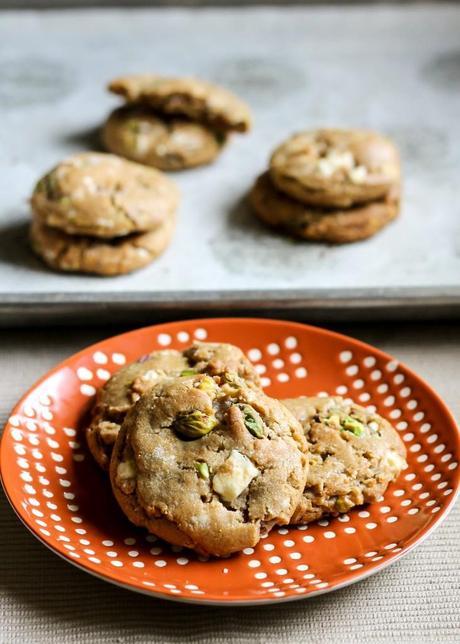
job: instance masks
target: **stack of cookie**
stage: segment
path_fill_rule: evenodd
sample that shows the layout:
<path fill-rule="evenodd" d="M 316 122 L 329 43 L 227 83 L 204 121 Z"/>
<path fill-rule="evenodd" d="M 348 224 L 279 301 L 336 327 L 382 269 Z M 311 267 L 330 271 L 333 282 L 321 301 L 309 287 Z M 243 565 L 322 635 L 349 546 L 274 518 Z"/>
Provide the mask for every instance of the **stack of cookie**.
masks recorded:
<path fill-rule="evenodd" d="M 155 352 L 120 370 L 98 392 L 86 434 L 89 448 L 99 465 L 109 471 L 113 493 L 125 515 L 137 526 L 141 526 L 173 545 L 191 548 L 204 555 L 225 556 L 255 545 L 275 525 L 299 524 L 347 511 L 357 505 L 376 500 L 405 467 L 405 448 L 396 431 L 386 420 L 351 402 L 338 398 L 301 398 L 282 402 L 269 397 L 262 391 L 257 371 L 238 348 L 227 344 L 197 343 L 183 351 L 167 350 Z"/>
<path fill-rule="evenodd" d="M 123 97 L 125 105 L 113 111 L 104 125 L 102 135 L 106 150 L 137 162 L 168 171 L 180 170 L 210 163 L 219 155 L 231 132 L 246 132 L 250 129 L 251 119 L 249 108 L 228 90 L 196 78 L 171 78 L 154 75 L 132 75 L 114 79 L 109 85 L 110 91 Z"/>
<path fill-rule="evenodd" d="M 124 160 L 112 155 L 91 152 L 78 154 L 60 163 L 42 178 L 36 186 L 31 199 L 33 218 L 30 234 L 33 249 L 49 266 L 57 270 L 108 275 L 124 274 L 145 266 L 163 252 L 170 242 L 175 226 L 175 214 L 179 199 L 178 191 L 174 183 L 159 171 Z"/>
<path fill-rule="evenodd" d="M 269 171 L 259 177 L 250 193 L 250 200 L 256 216 L 268 225 L 278 228 L 294 236 L 309 240 L 333 243 L 343 243 L 357 241 L 372 236 L 398 215 L 400 198 L 400 163 L 398 151 L 391 141 L 375 132 L 363 130 L 320 129 L 296 134 L 280 145 L 271 156 Z"/>

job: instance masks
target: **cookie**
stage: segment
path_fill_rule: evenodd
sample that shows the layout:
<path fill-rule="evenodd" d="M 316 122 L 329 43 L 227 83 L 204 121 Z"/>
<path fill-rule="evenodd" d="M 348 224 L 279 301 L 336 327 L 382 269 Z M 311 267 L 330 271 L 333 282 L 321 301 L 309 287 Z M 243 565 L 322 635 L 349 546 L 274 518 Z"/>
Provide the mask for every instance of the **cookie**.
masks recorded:
<path fill-rule="evenodd" d="M 385 197 L 394 184 L 400 183 L 400 164 L 398 151 L 390 140 L 375 132 L 363 130 L 320 129 L 296 134 L 280 145 L 274 152 L 270 160 L 270 172 L 273 182 L 278 189 L 295 199 L 308 205 L 331 208 L 345 208 Z"/>
<path fill-rule="evenodd" d="M 90 450 L 97 463 L 104 469 L 108 469 L 112 449 L 122 423 L 128 411 L 143 394 L 156 385 L 159 381 L 186 373 L 205 372 L 214 375 L 220 374 L 229 369 L 248 381 L 260 385 L 259 376 L 250 362 L 238 347 L 223 343 L 206 343 L 198 342 L 184 351 L 170 350 L 156 351 L 121 369 L 108 380 L 98 391 L 89 426 L 86 431 L 87 442 Z"/>
<path fill-rule="evenodd" d="M 292 518 L 292 524 L 307 523 L 328 515 L 336 516 L 362 504 L 378 500 L 392 481 L 396 479 L 406 466 L 406 450 L 396 430 L 382 417 L 340 397 L 318 398 L 301 397 L 282 401 L 303 426 L 310 451 L 309 459 L 310 465 L 303 497 Z"/>
<path fill-rule="evenodd" d="M 111 152 L 136 162 L 167 171 L 181 170 L 211 163 L 222 150 L 226 137 L 224 133 L 219 133 L 202 124 L 184 119 L 162 117 L 148 108 L 128 105 L 114 110 L 106 122 L 102 131 L 103 145 Z"/>
<path fill-rule="evenodd" d="M 159 171 L 145 166 L 121 159 L 117 156 L 92 152 L 78 154 L 60 163 L 40 180 L 35 188 L 31 200 L 32 209 L 35 215 L 42 223 L 70 234 L 107 238 L 111 238 L 152 230 L 171 218 L 176 209 L 179 199 L 178 190 L 173 182 Z"/>
<path fill-rule="evenodd" d="M 255 214 L 262 221 L 270 226 L 284 230 L 290 235 L 312 241 L 318 241 L 330 243 L 348 243 L 368 238 L 376 233 L 396 217 L 399 212 L 399 191 L 395 186 L 390 194 L 381 200 L 344 210 L 327 210 L 308 206 L 287 196 L 274 187 L 268 171 L 259 177 L 250 193 L 249 199 Z"/>
<path fill-rule="evenodd" d="M 213 376 L 220 375 L 227 371 L 235 373 L 244 380 L 254 384 L 256 386 L 260 386 L 260 378 L 256 370 L 250 361 L 238 347 L 227 343 L 195 342 L 193 345 L 185 350 L 184 354 L 192 368 L 199 372 L 205 372 Z"/>
<path fill-rule="evenodd" d="M 126 102 L 147 105 L 156 111 L 164 114 L 185 116 L 192 120 L 204 123 L 218 130 L 227 132 L 232 131 L 246 132 L 250 129 L 251 117 L 248 106 L 229 91 L 217 85 L 195 78 L 171 78 L 146 74 L 144 75 L 130 75 L 114 79 L 109 85 L 108 89 L 112 92 L 122 96 Z"/>
<path fill-rule="evenodd" d="M 135 233 L 128 236 L 108 239 L 70 235 L 64 232 L 45 225 L 37 218 L 33 219 L 30 231 L 30 239 L 31 245 L 36 254 L 50 267 L 59 271 L 85 273 L 109 276 L 125 274 L 146 266 L 162 253 L 170 243 L 175 227 L 175 217 L 170 214 L 155 230 L 143 233 Z"/>
<path fill-rule="evenodd" d="M 122 510 L 131 521 L 173 544 L 194 549 L 203 555 L 224 556 L 256 545 L 262 534 L 276 524 L 287 524 L 299 502 L 304 487 L 308 462 L 306 455 L 307 446 L 300 425 L 280 402 L 272 399 L 231 372 L 227 372 L 223 377 L 202 375 L 178 379 L 158 385 L 139 400 L 126 417 L 116 442 L 110 468 L 111 481 L 114 494 Z"/>

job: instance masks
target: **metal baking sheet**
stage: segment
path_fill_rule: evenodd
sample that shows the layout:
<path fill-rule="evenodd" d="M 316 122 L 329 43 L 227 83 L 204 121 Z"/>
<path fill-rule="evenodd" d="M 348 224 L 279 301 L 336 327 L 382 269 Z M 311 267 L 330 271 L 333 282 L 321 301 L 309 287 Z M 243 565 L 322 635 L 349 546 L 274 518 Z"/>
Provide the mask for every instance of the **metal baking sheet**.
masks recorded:
<path fill-rule="evenodd" d="M 134 318 L 173 311 L 277 310 L 337 318 L 459 314 L 460 308 L 460 5 L 436 3 L 398 6 L 129 9 L 0 12 L 0 321 L 7 324 L 41 319 L 75 321 L 81 316 Z M 174 175 L 183 195 L 176 235 L 164 257 L 142 271 L 114 279 L 52 273 L 33 257 L 27 245 L 28 197 L 36 179 L 53 164 L 73 152 L 98 147 L 97 127 L 118 101 L 105 92 L 106 81 L 117 74 L 150 70 L 170 74 L 195 74 L 233 88 L 252 105 L 256 126 L 249 136 L 235 136 L 218 161 L 211 166 Z M 401 149 L 404 166 L 404 204 L 401 218 L 369 241 L 338 247 L 296 242 L 265 229 L 251 215 L 244 198 L 255 177 L 265 168 L 270 150 L 292 131 L 321 125 L 366 126 L 391 134 Z"/>

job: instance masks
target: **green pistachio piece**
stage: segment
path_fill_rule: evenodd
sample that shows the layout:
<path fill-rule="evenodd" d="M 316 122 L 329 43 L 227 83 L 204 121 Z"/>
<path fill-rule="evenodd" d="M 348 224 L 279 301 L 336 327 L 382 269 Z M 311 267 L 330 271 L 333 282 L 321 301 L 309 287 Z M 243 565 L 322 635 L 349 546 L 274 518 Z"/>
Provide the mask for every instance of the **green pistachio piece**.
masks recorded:
<path fill-rule="evenodd" d="M 126 124 L 126 129 L 135 135 L 139 133 L 140 129 L 140 124 L 138 120 L 134 119 L 130 119 Z"/>
<path fill-rule="evenodd" d="M 212 377 L 205 375 L 199 382 L 197 386 L 197 388 L 207 393 L 211 394 L 215 394 L 217 390 L 217 384 Z"/>
<path fill-rule="evenodd" d="M 173 425 L 174 428 L 179 435 L 186 438 L 194 439 L 203 437 L 215 428 L 218 422 L 215 416 L 206 414 L 204 412 L 197 410 L 190 412 L 185 412 L 179 413 Z"/>
<path fill-rule="evenodd" d="M 41 178 L 36 185 L 35 192 L 46 193 L 47 191 L 47 186 L 46 177 Z"/>
<path fill-rule="evenodd" d="M 184 370 L 180 372 L 180 377 L 184 377 L 196 375 L 197 371 L 194 369 L 190 368 L 188 369 L 184 369 Z"/>
<path fill-rule="evenodd" d="M 224 372 L 222 378 L 225 384 L 229 385 L 233 388 L 240 388 L 242 384 L 242 380 L 236 373 L 232 372 Z"/>
<path fill-rule="evenodd" d="M 347 416 L 341 421 L 341 425 L 344 430 L 352 432 L 355 436 L 360 437 L 364 432 L 364 426 L 362 422 L 350 416 Z"/>
<path fill-rule="evenodd" d="M 335 503 L 335 507 L 334 509 L 338 512 L 342 513 L 346 512 L 350 509 L 351 505 L 349 501 L 348 501 L 346 497 L 341 497 L 343 498 L 338 498 Z"/>
<path fill-rule="evenodd" d="M 210 476 L 209 468 L 206 462 L 196 462 L 195 461 L 194 466 L 200 478 L 204 480 L 208 480 Z"/>
<path fill-rule="evenodd" d="M 45 193 L 46 197 L 49 199 L 55 199 L 58 195 L 58 188 L 55 176 L 51 173 L 46 175 L 39 180 L 36 187 L 36 191 Z"/>
<path fill-rule="evenodd" d="M 225 142 L 227 137 L 225 133 L 226 132 L 216 131 L 215 130 L 214 135 L 216 140 L 219 145 L 223 145 Z"/>
<path fill-rule="evenodd" d="M 257 438 L 263 438 L 265 435 L 265 429 L 264 424 L 262 419 L 258 413 L 254 408 L 249 405 L 243 404 L 239 406 L 243 414 L 244 419 L 244 423 L 246 427 L 251 434 Z"/>
<path fill-rule="evenodd" d="M 72 202 L 70 198 L 66 196 L 64 196 L 59 199 L 59 204 L 65 208 L 67 208 L 71 206 L 72 204 Z"/>

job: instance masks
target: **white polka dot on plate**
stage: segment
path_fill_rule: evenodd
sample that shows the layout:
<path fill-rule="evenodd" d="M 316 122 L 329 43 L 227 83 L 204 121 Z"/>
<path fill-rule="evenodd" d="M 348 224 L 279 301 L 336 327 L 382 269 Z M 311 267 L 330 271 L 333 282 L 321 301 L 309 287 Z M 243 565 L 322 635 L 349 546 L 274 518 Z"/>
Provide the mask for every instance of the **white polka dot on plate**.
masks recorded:
<path fill-rule="evenodd" d="M 298 342 L 296 338 L 293 336 L 289 336 L 285 339 L 284 343 L 285 347 L 289 349 L 293 349 L 297 347 Z"/>
<path fill-rule="evenodd" d="M 96 364 L 107 364 L 108 360 L 108 358 L 106 354 L 100 351 L 96 351 L 93 355 L 93 359 Z"/>
<path fill-rule="evenodd" d="M 80 391 L 83 395 L 88 396 L 94 396 L 96 392 L 96 390 L 94 386 L 85 383 L 80 386 Z"/>
<path fill-rule="evenodd" d="M 248 355 L 249 359 L 253 362 L 257 362 L 262 358 L 262 354 L 260 350 L 256 348 L 252 348 L 248 351 Z"/>
<path fill-rule="evenodd" d="M 359 370 L 358 366 L 356 365 L 349 365 L 345 370 L 345 371 L 347 374 L 348 375 L 353 376 L 357 374 Z"/>
<path fill-rule="evenodd" d="M 199 340 L 205 340 L 207 337 L 207 331 L 203 328 L 197 328 L 194 332 L 194 337 Z"/>
<path fill-rule="evenodd" d="M 88 381 L 92 380 L 93 376 L 93 373 L 87 368 L 83 366 L 77 369 L 77 376 L 80 380 L 84 381 Z"/>
<path fill-rule="evenodd" d="M 177 563 L 182 566 L 186 565 L 189 563 L 189 559 L 185 557 L 178 557 L 176 560 Z"/>
<path fill-rule="evenodd" d="M 280 352 L 280 348 L 278 344 L 274 343 L 270 343 L 267 347 L 267 352 L 271 355 L 276 355 Z"/>

